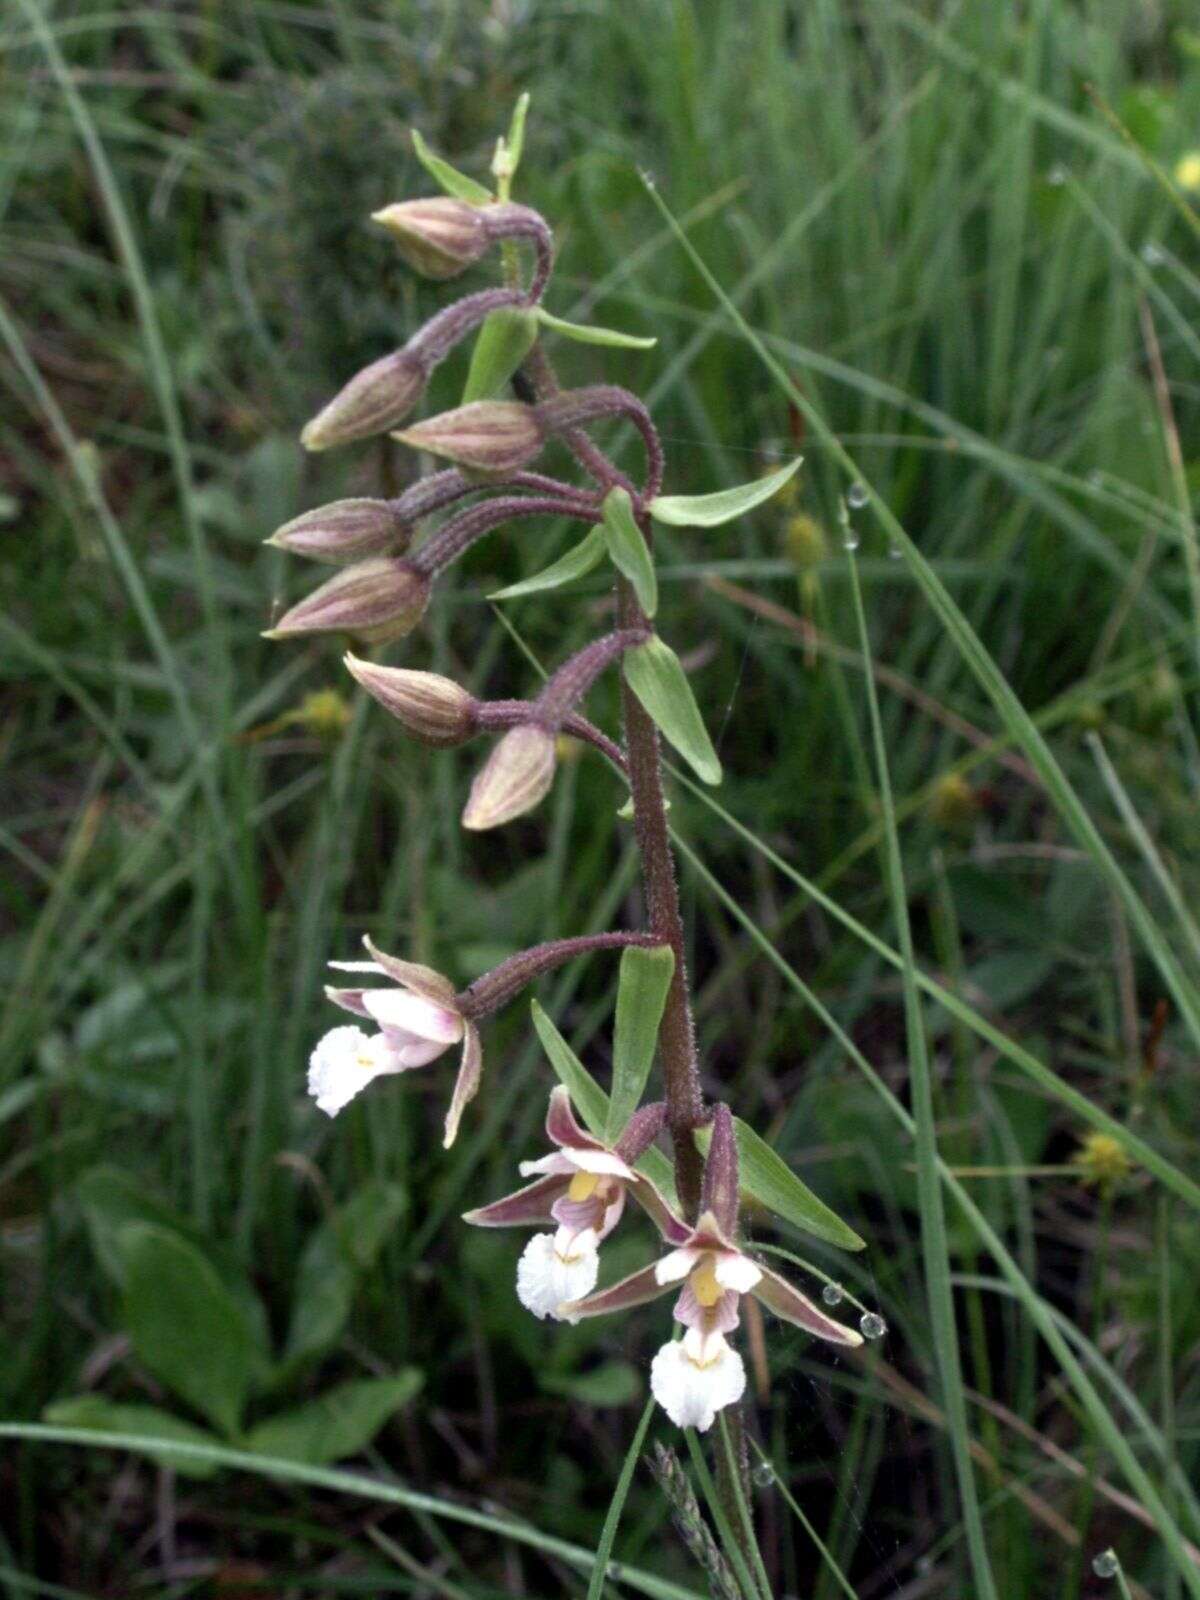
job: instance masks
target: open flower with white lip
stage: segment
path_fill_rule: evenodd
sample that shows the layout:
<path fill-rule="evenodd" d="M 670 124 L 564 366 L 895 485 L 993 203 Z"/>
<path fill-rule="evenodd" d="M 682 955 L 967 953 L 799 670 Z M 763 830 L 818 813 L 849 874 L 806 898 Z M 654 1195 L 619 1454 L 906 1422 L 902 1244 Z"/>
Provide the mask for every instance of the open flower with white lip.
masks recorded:
<path fill-rule="evenodd" d="M 496 1202 L 465 1214 L 467 1223 L 489 1227 L 557 1223 L 557 1232 L 537 1234 L 527 1245 L 518 1265 L 517 1288 L 520 1302 L 536 1316 L 565 1320 L 559 1308 L 590 1293 L 598 1276 L 598 1247 L 620 1220 L 628 1190 L 661 1227 L 669 1225 L 674 1216 L 656 1186 L 633 1166 L 663 1127 L 665 1109 L 660 1103 L 640 1109 L 611 1148 L 584 1131 L 576 1120 L 566 1088 L 559 1086 L 552 1091 L 546 1121 L 547 1138 L 558 1148 L 544 1157 L 519 1164 L 522 1176 L 537 1176 L 533 1183 Z"/>
<path fill-rule="evenodd" d="M 750 1292 L 776 1315 L 825 1340 L 847 1346 L 862 1344 L 860 1333 L 833 1320 L 778 1274 L 750 1257 L 734 1243 L 739 1198 L 736 1149 L 731 1116 L 726 1105 L 717 1106 L 705 1172 L 701 1216 L 693 1229 L 672 1215 L 662 1230 L 672 1249 L 663 1258 L 607 1289 L 561 1306 L 560 1315 L 569 1320 L 627 1309 L 650 1301 L 682 1284 L 673 1316 L 688 1329 L 683 1339 L 662 1346 L 651 1367 L 652 1392 L 676 1425 L 708 1429 L 717 1411 L 739 1399 L 746 1383 L 741 1357 L 724 1337 L 738 1327 L 740 1296 Z"/>
<path fill-rule="evenodd" d="M 342 1026 L 325 1033 L 311 1054 L 307 1085 L 319 1108 L 333 1117 L 376 1077 L 408 1071 L 428 1064 L 456 1042 L 462 1044 L 460 1065 L 445 1123 L 444 1146 L 453 1144 L 463 1109 L 477 1090 L 483 1065 L 478 1028 L 464 1015 L 450 981 L 426 966 L 402 961 L 379 950 L 367 937 L 364 941 L 372 959 L 365 962 L 331 962 L 333 969 L 392 979 L 395 987 L 326 988 L 327 996 L 343 1009 L 373 1022 L 380 1031 L 369 1035 L 357 1026 Z"/>

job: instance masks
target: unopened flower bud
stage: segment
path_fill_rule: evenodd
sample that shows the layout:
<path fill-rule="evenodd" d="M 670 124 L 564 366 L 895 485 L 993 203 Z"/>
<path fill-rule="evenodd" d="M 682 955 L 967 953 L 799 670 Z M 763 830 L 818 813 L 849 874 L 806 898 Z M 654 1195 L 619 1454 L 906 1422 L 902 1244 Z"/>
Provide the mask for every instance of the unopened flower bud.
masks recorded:
<path fill-rule="evenodd" d="M 392 204 L 373 214 L 372 218 L 392 235 L 404 260 L 416 271 L 430 278 L 443 280 L 455 277 L 482 257 L 489 247 L 490 239 L 478 209 L 464 201 L 446 196 Z"/>
<path fill-rule="evenodd" d="M 305 512 L 282 526 L 264 542 L 295 554 L 329 564 L 341 564 L 388 552 L 400 553 L 408 547 L 412 534 L 412 525 L 400 518 L 390 501 L 353 497 Z"/>
<path fill-rule="evenodd" d="M 393 437 L 415 449 L 424 450 L 452 461 L 466 468 L 487 473 L 505 474 L 519 469 L 534 459 L 543 447 L 544 433 L 533 408 L 516 402 L 500 401 L 477 401 L 418 423 Z"/>
<path fill-rule="evenodd" d="M 370 642 L 380 642 L 406 635 L 420 621 L 429 600 L 430 580 L 401 559 L 375 558 L 346 568 L 290 609 L 264 637 L 275 639 L 311 634 L 347 632 Z"/>
<path fill-rule="evenodd" d="M 416 738 L 429 746 L 447 748 L 462 744 L 476 733 L 475 700 L 466 690 L 449 678 L 428 672 L 385 667 L 347 654 L 343 662 L 357 682 Z"/>
<path fill-rule="evenodd" d="M 552 784 L 555 765 L 555 736 L 536 725 L 525 724 L 510 730 L 496 746 L 475 779 L 462 818 L 463 827 L 479 832 L 501 825 L 533 809 L 545 796 Z"/>
<path fill-rule="evenodd" d="M 362 438 L 386 432 L 406 417 L 420 399 L 427 377 L 425 366 L 405 350 L 399 350 L 373 363 L 356 374 L 344 387 L 302 431 L 301 442 L 309 451 L 319 451 Z"/>

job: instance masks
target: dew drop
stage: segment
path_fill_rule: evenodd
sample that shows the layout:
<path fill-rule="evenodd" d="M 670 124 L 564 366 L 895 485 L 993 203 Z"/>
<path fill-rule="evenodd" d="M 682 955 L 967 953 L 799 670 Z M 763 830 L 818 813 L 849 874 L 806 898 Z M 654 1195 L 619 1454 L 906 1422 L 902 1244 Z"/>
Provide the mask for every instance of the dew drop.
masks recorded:
<path fill-rule="evenodd" d="M 876 1340 L 883 1337 L 887 1331 L 887 1325 L 883 1317 L 874 1312 L 865 1312 L 859 1320 L 859 1328 L 864 1338 L 868 1340 Z"/>
<path fill-rule="evenodd" d="M 751 1476 L 755 1486 L 761 1488 L 770 1487 L 775 1481 L 776 1476 L 774 1466 L 769 1462 L 760 1462 L 753 1470 Z"/>
<path fill-rule="evenodd" d="M 1061 163 L 1056 163 L 1048 171 L 1046 177 L 1047 184 L 1056 187 L 1064 185 L 1067 178 L 1067 168 Z"/>
<path fill-rule="evenodd" d="M 898 544 L 890 541 L 888 551 L 888 555 L 891 560 L 897 561 L 902 559 L 903 552 Z"/>
<path fill-rule="evenodd" d="M 1140 253 L 1143 263 L 1151 267 L 1161 266 L 1166 259 L 1164 250 L 1156 243 L 1152 241 L 1143 245 Z"/>
<path fill-rule="evenodd" d="M 826 1284 L 822 1291 L 822 1299 L 827 1306 L 834 1307 L 840 1304 L 844 1296 L 844 1292 L 840 1284 L 830 1282 Z"/>
<path fill-rule="evenodd" d="M 850 485 L 846 495 L 847 503 L 851 509 L 859 509 L 866 505 L 869 497 L 866 487 L 860 482 L 855 482 Z"/>
<path fill-rule="evenodd" d="M 1103 472 L 1099 469 L 1093 469 L 1088 475 L 1088 483 L 1091 488 L 1098 489 L 1103 486 L 1104 478 Z"/>
<path fill-rule="evenodd" d="M 847 525 L 843 538 L 843 545 L 845 549 L 852 552 L 858 549 L 860 542 L 860 537 L 858 531 Z"/>
<path fill-rule="evenodd" d="M 1094 1573 L 1100 1578 L 1113 1578 L 1121 1568 L 1114 1549 L 1109 1548 L 1097 1554 L 1093 1559 L 1092 1566 Z"/>

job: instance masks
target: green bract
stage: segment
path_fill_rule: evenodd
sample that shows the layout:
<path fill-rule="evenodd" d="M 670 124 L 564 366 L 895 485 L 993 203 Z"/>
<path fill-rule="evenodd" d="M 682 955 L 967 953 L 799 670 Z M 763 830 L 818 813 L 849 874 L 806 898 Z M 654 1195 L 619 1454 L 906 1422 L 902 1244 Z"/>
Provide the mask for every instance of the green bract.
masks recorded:
<path fill-rule="evenodd" d="M 742 1191 L 773 1213 L 796 1227 L 843 1249 L 858 1250 L 865 1248 L 865 1242 L 808 1188 L 774 1150 L 740 1118 L 734 1118 Z M 697 1143 L 706 1151 L 711 1134 L 706 1128 L 697 1134 Z"/>
<path fill-rule="evenodd" d="M 492 312 L 483 323 L 476 340 L 461 403 L 489 399 L 499 394 L 524 359 L 537 336 L 537 321 L 532 311 L 516 308 L 507 308 Z"/>
<path fill-rule="evenodd" d="M 640 1103 L 654 1057 L 659 1028 L 675 967 L 675 955 L 668 945 L 651 948 L 628 947 L 621 956 L 615 1023 L 612 1084 L 605 1131 L 606 1142 L 613 1144 Z"/>
<path fill-rule="evenodd" d="M 721 766 L 704 724 L 687 678 L 675 652 L 657 636 L 628 651 L 623 658 L 623 671 L 631 689 L 664 736 L 685 758 L 704 782 L 714 785 L 721 781 Z"/>
<path fill-rule="evenodd" d="M 580 543 L 558 560 L 538 574 L 489 595 L 490 600 L 512 599 L 556 588 L 588 573 L 600 563 L 605 554 L 606 542 L 603 528 L 597 526 L 590 531 Z"/>
<path fill-rule="evenodd" d="M 537 314 L 539 322 L 552 331 L 564 337 L 579 343 L 615 348 L 649 349 L 657 344 L 657 338 L 633 335 L 625 332 L 587 324 L 580 324 L 557 317 L 539 307 Z"/>
<path fill-rule="evenodd" d="M 415 154 L 426 170 L 446 193 L 475 205 L 489 204 L 493 198 L 491 191 L 454 167 L 430 150 L 418 130 L 414 128 L 411 134 Z"/>
<path fill-rule="evenodd" d="M 608 553 L 614 565 L 632 584 L 643 612 L 653 618 L 657 609 L 658 596 L 657 581 L 652 554 L 633 514 L 631 497 L 624 488 L 618 486 L 610 490 L 603 503 L 604 531 Z"/>
<path fill-rule="evenodd" d="M 659 496 L 650 502 L 648 508 L 651 517 L 663 524 L 686 527 L 713 527 L 735 519 L 747 513 L 774 495 L 799 469 L 803 458 L 797 457 L 792 463 L 753 482 L 708 494 L 696 496 Z"/>

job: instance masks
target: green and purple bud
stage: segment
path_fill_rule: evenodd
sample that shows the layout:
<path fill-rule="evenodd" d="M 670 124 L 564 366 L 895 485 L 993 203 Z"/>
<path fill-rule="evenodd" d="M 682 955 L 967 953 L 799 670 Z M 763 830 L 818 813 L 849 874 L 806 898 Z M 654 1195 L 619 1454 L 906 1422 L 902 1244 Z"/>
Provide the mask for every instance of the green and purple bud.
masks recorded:
<path fill-rule="evenodd" d="M 371 364 L 357 373 L 302 431 L 300 440 L 306 449 L 315 452 L 388 431 L 404 419 L 418 402 L 424 390 L 428 375 L 427 365 L 406 349 L 401 349 Z"/>
<path fill-rule="evenodd" d="M 390 232 L 407 264 L 426 277 L 443 280 L 455 277 L 480 260 L 495 243 L 506 240 L 524 240 L 533 246 L 537 262 L 526 297 L 532 303 L 541 297 L 552 265 L 552 233 L 542 216 L 525 206 L 506 202 L 477 206 L 455 197 L 439 196 L 392 204 L 373 214 L 373 219 Z"/>
<path fill-rule="evenodd" d="M 545 433 L 535 408 L 518 402 L 500 401 L 477 401 L 415 424 L 410 428 L 392 436 L 411 447 L 442 457 L 470 470 L 491 475 L 502 475 L 518 470 L 533 460 L 543 448 Z"/>
<path fill-rule="evenodd" d="M 504 824 L 535 808 L 546 795 L 552 784 L 556 761 L 556 739 L 553 733 L 533 724 L 525 724 L 511 729 L 499 742 L 474 780 L 461 820 L 464 827 L 473 831 L 484 831 Z"/>
<path fill-rule="evenodd" d="M 265 542 L 290 553 L 328 564 L 339 565 L 386 553 L 402 553 L 411 543 L 413 525 L 399 515 L 394 502 L 367 498 L 343 499 L 306 512 L 277 529 Z"/>
<path fill-rule="evenodd" d="M 452 748 L 469 740 L 477 732 L 476 701 L 466 690 L 449 678 L 428 672 L 385 667 L 347 654 L 343 662 L 356 681 L 417 740 L 433 748 Z"/>
<path fill-rule="evenodd" d="M 382 642 L 403 636 L 418 624 L 428 604 L 431 581 L 403 559 L 379 557 L 346 568 L 290 609 L 263 637 L 277 639 L 317 634 L 348 633 L 369 642 Z"/>
<path fill-rule="evenodd" d="M 490 247 L 491 241 L 478 207 L 447 195 L 392 204 L 372 214 L 372 219 L 389 231 L 407 265 L 426 277 L 441 280 L 453 278 L 481 259 Z"/>

